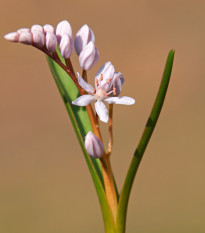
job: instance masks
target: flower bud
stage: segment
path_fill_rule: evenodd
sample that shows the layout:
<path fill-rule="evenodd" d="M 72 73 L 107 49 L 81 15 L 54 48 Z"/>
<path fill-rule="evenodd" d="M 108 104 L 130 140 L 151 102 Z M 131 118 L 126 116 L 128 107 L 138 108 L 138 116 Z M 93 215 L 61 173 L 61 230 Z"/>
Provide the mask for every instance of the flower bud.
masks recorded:
<path fill-rule="evenodd" d="M 65 20 L 62 21 L 57 25 L 56 30 L 56 34 L 58 43 L 60 43 L 60 41 L 63 35 L 66 34 L 70 36 L 72 39 L 72 30 L 71 26 L 69 22 Z"/>
<path fill-rule="evenodd" d="M 34 25 L 31 27 L 31 31 L 32 33 L 36 30 L 44 32 L 43 31 L 43 27 L 40 25 L 36 25 L 38 24 Z"/>
<path fill-rule="evenodd" d="M 66 59 L 70 57 L 73 51 L 73 44 L 72 39 L 69 35 L 65 34 L 64 34 L 61 39 L 59 47 L 62 57 Z"/>
<path fill-rule="evenodd" d="M 85 147 L 89 155 L 94 158 L 101 158 L 103 154 L 104 150 L 104 147 L 102 143 L 98 137 L 90 131 L 91 132 L 88 132 L 85 138 Z"/>
<path fill-rule="evenodd" d="M 19 42 L 20 42 L 27 45 L 32 45 L 33 41 L 32 38 L 32 34 L 29 32 L 28 32 L 24 31 L 26 32 L 21 32 L 19 38 Z"/>
<path fill-rule="evenodd" d="M 50 33 L 52 32 L 47 32 L 46 37 L 46 48 L 47 48 L 49 52 L 54 53 L 56 51 L 57 43 L 57 39 L 55 35 L 56 34 Z"/>
<path fill-rule="evenodd" d="M 44 46 L 45 42 L 45 36 L 43 32 L 38 30 L 34 30 L 33 33 L 33 42 L 36 47 L 41 48 Z"/>
<path fill-rule="evenodd" d="M 83 70 L 88 70 L 92 68 L 97 62 L 99 59 L 99 53 L 97 49 L 92 41 L 90 41 L 86 47 L 82 50 L 79 56 L 79 61 L 80 65 Z"/>
<path fill-rule="evenodd" d="M 19 33 L 15 32 L 11 32 L 13 33 L 9 33 L 4 36 L 5 39 L 12 42 L 19 42 Z"/>
<path fill-rule="evenodd" d="M 55 30 L 53 26 L 49 24 L 47 24 L 43 26 L 44 33 L 46 34 L 48 32 L 55 33 Z"/>
<path fill-rule="evenodd" d="M 93 41 L 91 42 L 95 43 L 95 37 L 93 31 L 88 27 L 89 26 L 85 24 L 85 26 L 84 24 L 76 34 L 74 43 L 76 52 L 78 55 L 78 57 L 81 52 L 90 41 Z"/>
<path fill-rule="evenodd" d="M 25 32 L 31 32 L 30 28 L 22 28 L 17 30 L 18 33 Z"/>

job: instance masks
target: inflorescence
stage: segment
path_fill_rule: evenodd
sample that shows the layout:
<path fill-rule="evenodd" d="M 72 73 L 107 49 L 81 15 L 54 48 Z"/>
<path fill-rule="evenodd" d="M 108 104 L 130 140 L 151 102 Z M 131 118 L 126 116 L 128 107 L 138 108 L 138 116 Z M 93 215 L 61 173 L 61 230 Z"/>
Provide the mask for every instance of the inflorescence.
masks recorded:
<path fill-rule="evenodd" d="M 95 77 L 95 89 L 87 82 L 87 70 L 89 70 L 99 61 L 99 52 L 95 45 L 95 37 L 93 32 L 85 23 L 75 35 L 74 44 L 73 41 L 73 37 L 71 25 L 68 21 L 64 20 L 57 25 L 56 30 L 52 25 L 48 24 L 43 26 L 35 24 L 30 28 L 23 28 L 19 29 L 15 32 L 10 33 L 4 36 L 5 39 L 14 42 L 19 42 L 23 44 L 30 45 L 42 51 L 60 65 L 70 76 L 79 90 L 81 96 L 75 100 L 72 101 L 72 104 L 80 106 L 86 106 L 95 101 L 96 119 L 98 115 L 100 120 L 106 123 L 110 120 L 112 123 L 112 111 L 109 115 L 106 107 L 103 102 L 107 102 L 111 107 L 113 103 L 118 104 L 131 105 L 135 103 L 134 99 L 126 96 L 118 97 L 121 92 L 122 85 L 124 82 L 124 78 L 121 72 L 116 72 L 111 62 L 106 62 L 98 71 Z M 89 155 L 95 158 L 101 158 L 104 152 L 104 148 L 102 142 L 96 135 L 89 131 L 85 138 L 85 147 Z M 82 78 L 79 73 L 75 74 L 70 58 L 73 52 L 74 47 L 79 59 L 79 63 L 82 70 Z M 61 55 L 65 60 L 65 65 L 61 60 L 57 52 L 57 48 L 58 46 Z"/>

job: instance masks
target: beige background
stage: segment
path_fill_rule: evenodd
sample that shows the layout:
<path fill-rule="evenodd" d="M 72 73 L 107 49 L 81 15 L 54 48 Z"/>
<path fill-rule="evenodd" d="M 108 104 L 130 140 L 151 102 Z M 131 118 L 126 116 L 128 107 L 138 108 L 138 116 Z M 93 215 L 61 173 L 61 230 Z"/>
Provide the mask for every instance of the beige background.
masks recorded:
<path fill-rule="evenodd" d="M 136 98 L 136 105 L 131 107 L 116 106 L 114 114 L 114 151 L 112 157 L 113 170 L 120 188 L 130 161 L 145 124 L 159 85 L 168 51 L 174 47 L 176 53 L 172 77 L 165 104 L 154 134 L 146 152 L 133 188 L 128 211 L 127 232 L 154 233 L 205 233 L 205 151 L 204 147 L 205 115 L 204 99 L 205 93 L 205 0 L 175 0 L 169 1 L 155 0 L 100 1 L 38 0 L 21 0 L 17 1 L 1 0 L 1 11 L 0 20 L 1 32 L 0 121 L 0 233 L 40 233 L 93 232 L 100 233 L 104 232 L 98 200 L 91 179 L 71 124 L 47 65 L 43 54 L 31 47 L 7 42 L 3 39 L 3 35 L 23 27 L 29 27 L 35 24 L 44 24 L 49 23 L 55 26 L 63 19 L 69 20 L 75 33 L 86 22 L 95 32 L 97 46 L 100 52 L 100 60 L 89 74 L 89 78 L 92 84 L 96 70 L 105 62 L 111 60 L 117 70 L 123 73 L 126 79 L 122 94 Z M 72 58 L 76 71 L 80 69 L 75 53 Z M 107 128 L 104 123 L 102 126 L 105 137 Z"/>

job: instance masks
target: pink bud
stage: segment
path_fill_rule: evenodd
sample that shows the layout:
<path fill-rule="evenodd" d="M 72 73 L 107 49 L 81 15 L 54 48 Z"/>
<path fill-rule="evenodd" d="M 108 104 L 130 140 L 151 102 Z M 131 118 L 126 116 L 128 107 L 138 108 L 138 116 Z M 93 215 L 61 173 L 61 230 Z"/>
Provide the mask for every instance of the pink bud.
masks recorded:
<path fill-rule="evenodd" d="M 15 32 L 11 32 L 13 33 L 9 33 L 4 36 L 5 39 L 12 42 L 19 42 L 19 33 Z"/>
<path fill-rule="evenodd" d="M 88 70 L 92 68 L 97 62 L 99 59 L 99 53 L 97 49 L 92 41 L 90 41 L 86 47 L 82 50 L 79 56 L 79 61 L 80 65 L 83 70 Z"/>
<path fill-rule="evenodd" d="M 98 137 L 90 131 L 91 132 L 88 132 L 85 138 L 85 147 L 89 155 L 94 158 L 101 158 L 103 154 L 104 150 L 104 147 L 102 143 Z"/>
<path fill-rule="evenodd" d="M 32 41 L 33 43 L 32 38 L 32 34 L 29 32 L 21 32 L 19 38 L 19 42 L 20 42 L 27 45 L 32 45 Z"/>
<path fill-rule="evenodd" d="M 17 30 L 18 33 L 25 32 L 31 32 L 30 28 L 22 28 Z"/>
<path fill-rule="evenodd" d="M 70 57 L 73 51 L 73 45 L 72 38 L 68 35 L 64 34 L 61 39 L 59 47 L 62 57 L 66 59 Z"/>
<path fill-rule="evenodd" d="M 35 46 L 39 48 L 43 48 L 43 47 L 45 43 L 45 36 L 43 32 L 38 30 L 34 30 L 33 33 L 33 42 Z"/>
<path fill-rule="evenodd" d="M 79 55 L 81 52 L 90 41 L 93 41 L 91 42 L 95 43 L 95 37 L 93 31 L 89 28 L 87 24 L 85 24 L 85 26 L 84 24 L 76 34 L 75 38 L 75 42 L 74 42 L 76 53 Z"/>
<path fill-rule="evenodd" d="M 62 21 L 57 25 L 56 30 L 56 34 L 58 43 L 60 43 L 60 41 L 63 35 L 66 34 L 70 36 L 72 39 L 72 30 L 71 26 L 69 22 L 65 20 Z"/>
<path fill-rule="evenodd" d="M 37 25 L 33 25 L 31 28 L 31 31 L 32 33 L 36 30 L 44 32 L 43 31 L 43 27 L 41 25 L 35 24 Z"/>
<path fill-rule="evenodd" d="M 50 33 L 52 32 L 47 32 L 46 37 L 46 48 L 47 48 L 49 52 L 54 53 L 56 51 L 57 43 L 57 39 L 55 35 L 56 34 Z"/>
<path fill-rule="evenodd" d="M 48 32 L 55 33 L 55 30 L 53 26 L 49 24 L 47 24 L 43 26 L 44 33 L 46 34 Z"/>

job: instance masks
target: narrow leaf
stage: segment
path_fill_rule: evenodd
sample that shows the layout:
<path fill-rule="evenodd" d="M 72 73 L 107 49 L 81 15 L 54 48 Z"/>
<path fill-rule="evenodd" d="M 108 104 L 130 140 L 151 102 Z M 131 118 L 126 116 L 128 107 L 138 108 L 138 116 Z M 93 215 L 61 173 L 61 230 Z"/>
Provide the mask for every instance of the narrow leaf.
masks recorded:
<path fill-rule="evenodd" d="M 127 210 L 128 202 L 130 194 L 134 179 L 136 174 L 141 160 L 152 134 L 156 124 L 162 108 L 166 94 L 171 74 L 173 63 L 174 55 L 175 51 L 171 50 L 168 55 L 167 61 L 166 63 L 164 72 L 159 90 L 153 107 L 151 113 L 149 117 L 143 133 L 140 141 L 137 148 L 134 153 L 134 156 L 132 160 L 125 180 L 120 197 L 119 202 L 118 209 L 116 226 L 117 230 L 117 233 L 124 233 L 125 231 L 126 214 Z"/>
<path fill-rule="evenodd" d="M 94 159 L 89 156 L 84 146 L 84 138 L 88 131 L 92 131 L 90 120 L 87 113 L 86 108 L 82 107 L 76 107 L 70 103 L 80 95 L 75 85 L 67 73 L 57 64 L 49 57 L 47 59 L 52 73 L 67 110 L 69 115 L 75 131 L 82 150 L 87 164 L 91 174 L 99 199 L 104 221 L 106 232 L 114 233 L 114 224 L 112 214 L 109 207 L 103 186 L 103 182 L 101 170 L 100 163 L 98 159 Z"/>

